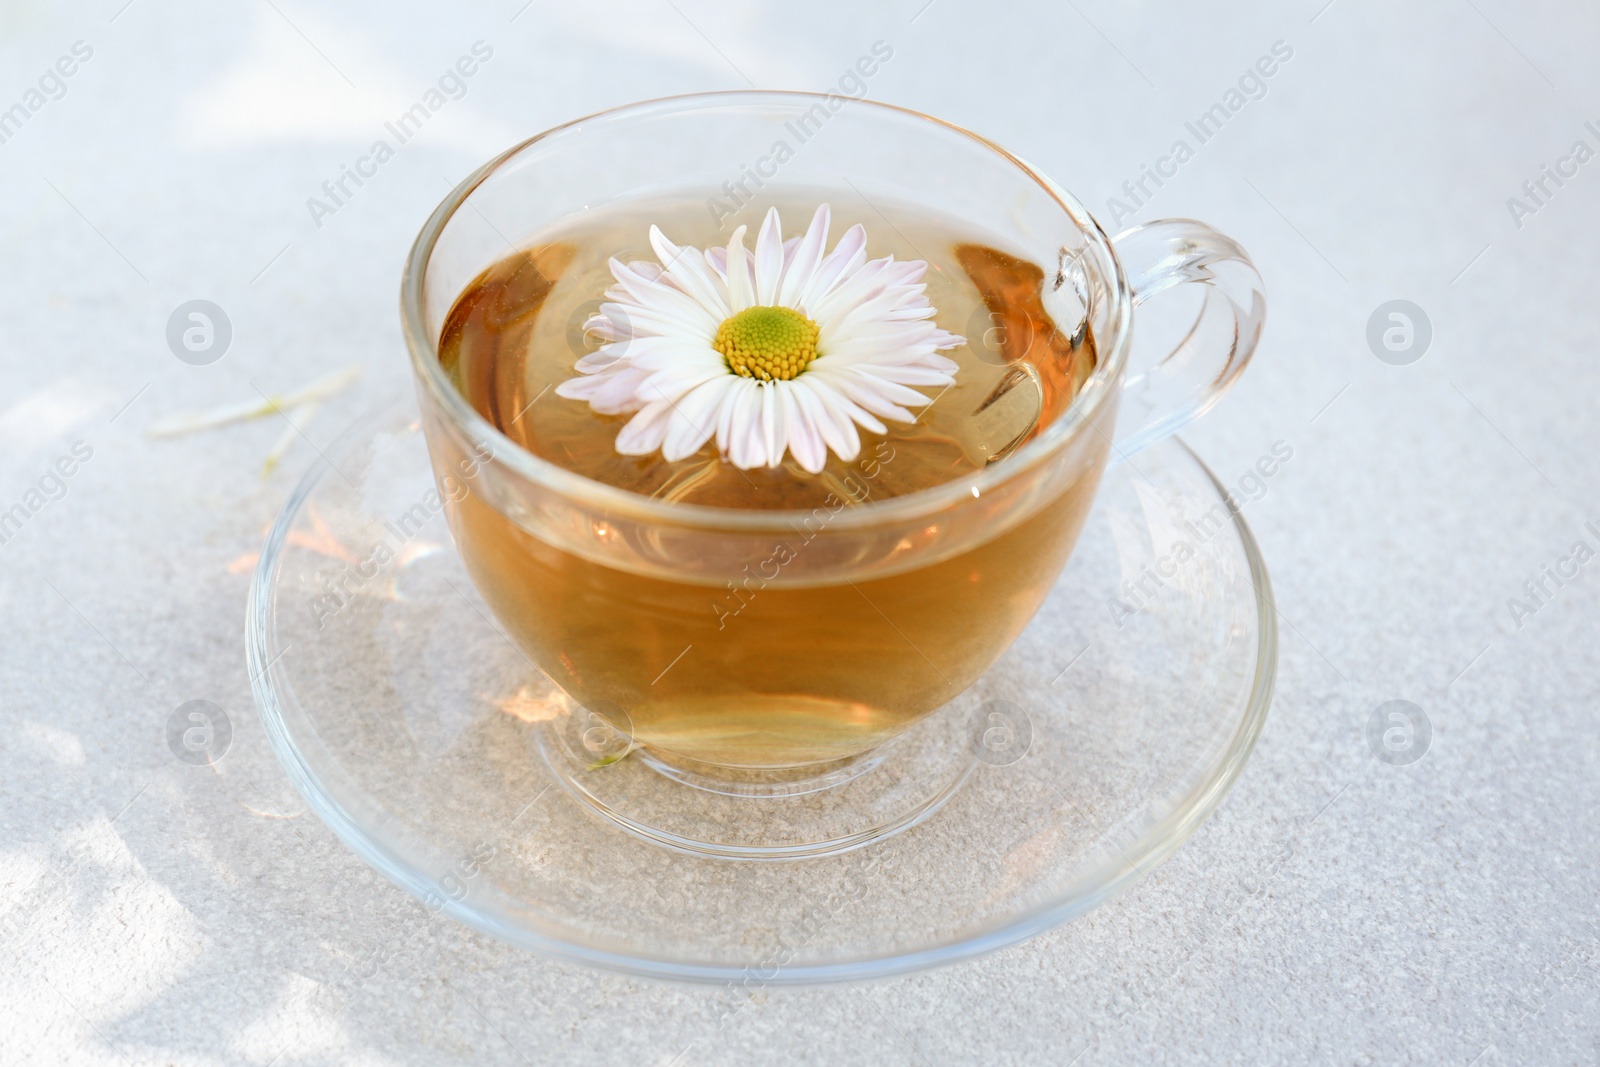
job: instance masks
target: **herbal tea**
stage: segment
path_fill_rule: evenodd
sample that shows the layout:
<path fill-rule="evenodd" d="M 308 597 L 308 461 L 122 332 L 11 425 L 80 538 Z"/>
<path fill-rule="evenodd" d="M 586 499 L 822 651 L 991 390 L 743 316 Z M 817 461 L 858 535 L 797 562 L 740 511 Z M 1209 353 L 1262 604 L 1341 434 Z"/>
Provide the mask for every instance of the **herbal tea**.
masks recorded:
<path fill-rule="evenodd" d="M 919 554 L 917 535 L 900 540 L 896 565 L 862 577 L 845 558 L 834 571 L 795 577 L 792 565 L 831 515 L 934 487 L 1004 460 L 1067 409 L 1097 360 L 1081 311 L 1067 318 L 1059 264 L 1028 263 L 960 223 L 830 190 L 811 190 L 716 223 L 694 198 L 612 207 L 548 234 L 484 271 L 458 298 L 442 329 L 439 359 L 471 406 L 520 447 L 582 477 L 672 504 L 797 512 L 793 532 L 747 560 L 727 560 L 722 581 L 699 577 L 709 547 L 683 543 L 684 574 L 571 552 L 538 537 L 474 491 L 449 505 L 452 528 L 474 581 L 522 649 L 567 691 L 660 754 L 721 766 L 790 768 L 861 753 L 963 692 L 1020 632 L 1050 589 L 1085 520 L 1106 447 L 1102 436 L 1082 474 L 1062 491 L 993 517 L 992 530 L 954 554 Z M 747 226 L 749 251 L 729 236 Z M 934 531 L 945 513 L 920 521 Z"/>

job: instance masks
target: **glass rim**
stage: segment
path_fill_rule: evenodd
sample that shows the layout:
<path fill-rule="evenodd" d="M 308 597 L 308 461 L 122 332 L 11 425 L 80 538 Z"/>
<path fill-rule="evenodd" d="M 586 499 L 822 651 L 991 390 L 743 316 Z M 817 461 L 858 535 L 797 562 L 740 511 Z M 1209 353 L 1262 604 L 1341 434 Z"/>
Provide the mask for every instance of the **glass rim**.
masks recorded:
<path fill-rule="evenodd" d="M 416 379 L 445 414 L 473 440 L 493 443 L 492 459 L 532 483 L 605 510 L 608 514 L 657 525 L 688 526 L 743 532 L 792 532 L 795 525 L 815 509 L 741 509 L 661 501 L 580 475 L 531 452 L 507 436 L 474 409 L 445 372 L 424 318 L 424 292 L 428 266 L 440 235 L 472 193 L 504 164 L 537 144 L 585 124 L 736 102 L 775 102 L 780 100 L 824 102 L 836 94 L 802 91 L 750 89 L 676 94 L 604 109 L 555 126 L 515 144 L 475 169 L 452 189 L 428 217 L 408 253 L 402 274 L 400 298 L 402 329 Z M 831 528 L 843 530 L 923 518 L 979 496 L 1028 472 L 1072 442 L 1107 402 L 1113 402 L 1128 354 L 1132 292 L 1111 239 L 1080 201 L 1012 152 L 967 128 L 907 107 L 859 98 L 846 98 L 848 103 L 908 117 L 963 137 L 1018 169 L 1058 205 L 1110 265 L 1107 308 L 1112 337 L 1095 337 L 1098 362 L 1067 409 L 1034 438 L 1003 461 L 925 489 L 840 510 L 830 521 Z"/>

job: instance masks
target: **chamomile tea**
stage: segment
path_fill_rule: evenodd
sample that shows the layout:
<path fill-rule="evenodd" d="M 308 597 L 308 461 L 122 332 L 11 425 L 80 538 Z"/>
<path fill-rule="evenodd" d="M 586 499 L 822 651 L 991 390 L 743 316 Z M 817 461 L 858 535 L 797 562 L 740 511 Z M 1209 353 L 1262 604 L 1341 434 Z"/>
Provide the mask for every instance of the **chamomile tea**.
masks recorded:
<path fill-rule="evenodd" d="M 782 513 L 784 524 L 743 559 L 687 528 L 621 547 L 607 541 L 604 521 L 584 533 L 593 552 L 542 534 L 537 508 L 472 492 L 448 503 L 454 537 L 476 585 L 518 646 L 568 693 L 664 757 L 728 767 L 791 767 L 824 763 L 866 751 L 963 692 L 1019 634 L 1050 590 L 1085 520 L 1104 460 L 1110 421 L 1086 437 L 1075 474 L 1034 495 L 983 502 L 976 486 L 889 540 L 846 548 L 823 536 L 841 515 L 879 507 L 1001 464 L 1071 406 L 1098 359 L 1083 307 L 1055 262 L 1035 263 L 968 225 L 918 209 L 863 200 L 850 189 L 798 189 L 719 219 L 691 196 L 608 206 L 545 232 L 483 271 L 456 299 L 440 333 L 439 360 L 469 404 L 517 447 L 584 479 L 671 506 Z M 974 530 L 958 551 L 931 550 L 942 525 L 964 522 Z"/>

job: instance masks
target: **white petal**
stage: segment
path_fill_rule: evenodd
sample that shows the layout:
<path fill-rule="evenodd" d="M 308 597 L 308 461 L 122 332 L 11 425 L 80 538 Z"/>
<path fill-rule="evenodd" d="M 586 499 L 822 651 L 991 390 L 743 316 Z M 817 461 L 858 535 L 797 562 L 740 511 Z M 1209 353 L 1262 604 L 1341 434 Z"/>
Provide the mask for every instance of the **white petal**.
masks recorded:
<path fill-rule="evenodd" d="M 649 397 L 641 393 L 641 387 L 649 372 L 628 368 L 612 374 L 596 375 L 592 380 L 596 382 L 596 387 L 588 398 L 591 407 L 597 412 L 603 414 L 620 414 L 638 410 L 646 406 Z"/>
<path fill-rule="evenodd" d="M 555 392 L 558 396 L 586 401 L 588 398 L 603 381 L 601 377 L 579 377 L 566 380 L 558 384 L 555 388 Z"/>
<path fill-rule="evenodd" d="M 648 402 L 659 400 L 676 400 L 704 383 L 721 378 L 734 377 L 722 366 L 713 367 L 699 366 L 680 367 L 672 366 L 652 373 L 638 387 L 643 398 Z"/>
<path fill-rule="evenodd" d="M 669 325 L 671 329 L 691 331 L 697 334 L 712 334 L 721 320 L 703 303 L 690 294 L 668 284 L 663 279 L 647 280 L 640 275 L 625 275 L 619 277 L 619 286 L 627 295 L 627 300 L 619 300 L 615 306 L 641 309 Z M 628 310 L 630 318 L 636 312 Z"/>
<path fill-rule="evenodd" d="M 836 325 L 848 332 L 853 328 L 863 324 L 897 320 L 886 320 L 885 316 L 898 309 L 903 299 L 901 294 L 891 288 L 875 292 L 869 291 L 845 294 L 841 293 L 825 302 L 825 308 L 818 312 L 833 319 Z"/>
<path fill-rule="evenodd" d="M 922 303 L 908 302 L 887 312 L 883 316 L 884 321 L 901 322 L 933 319 L 936 314 L 936 310 L 924 300 Z"/>
<path fill-rule="evenodd" d="M 943 361 L 945 357 L 936 357 L 936 347 L 922 334 L 874 329 L 871 333 L 834 343 L 823 350 L 828 354 L 820 357 L 849 364 L 870 363 L 878 365 L 895 365 L 924 362 L 936 359 Z"/>
<path fill-rule="evenodd" d="M 860 372 L 870 374 L 874 377 L 887 381 L 909 386 L 940 387 L 953 384 L 953 377 L 950 373 L 919 364 L 906 364 L 908 365 L 862 368 Z"/>
<path fill-rule="evenodd" d="M 636 304 L 609 302 L 602 305 L 602 311 L 633 338 L 644 336 L 670 336 L 688 334 L 709 343 L 710 337 L 704 337 L 698 329 L 690 331 L 684 322 Z"/>
<path fill-rule="evenodd" d="M 657 280 L 665 273 L 660 264 L 646 260 L 631 261 L 628 266 L 636 273 L 647 280 Z"/>
<path fill-rule="evenodd" d="M 830 449 L 841 459 L 847 461 L 853 460 L 859 452 L 860 444 L 858 435 L 848 415 L 833 411 L 814 387 L 814 375 L 800 375 L 794 382 L 794 392 L 798 405 L 805 413 L 810 425 L 819 435 L 826 448 Z"/>
<path fill-rule="evenodd" d="M 734 376 L 723 374 L 698 386 L 678 401 L 662 444 L 662 456 L 669 461 L 680 460 L 697 452 L 714 433 L 718 422 L 719 408 L 731 387 Z"/>
<path fill-rule="evenodd" d="M 927 262 L 919 260 L 908 260 L 899 262 L 900 270 L 898 274 L 900 280 L 895 284 L 902 285 L 913 285 L 921 282 L 927 271 Z"/>
<path fill-rule="evenodd" d="M 618 327 L 631 333 L 652 332 L 711 338 L 721 320 L 692 297 L 652 282 L 649 287 L 625 294 L 623 299 L 604 305 L 621 311 L 620 317 L 611 316 Z"/>
<path fill-rule="evenodd" d="M 783 408 L 777 397 L 777 390 L 767 387 L 761 387 L 762 439 L 764 443 L 766 466 L 776 467 L 780 463 L 786 447 L 786 428 Z"/>
<path fill-rule="evenodd" d="M 851 459 L 859 449 L 859 441 L 854 429 L 856 425 L 875 433 L 887 433 L 887 426 L 835 387 L 828 374 L 808 370 L 806 377 L 810 386 L 835 416 L 837 424 L 841 430 L 857 438 L 855 447 L 847 457 L 841 452 L 841 458 Z"/>
<path fill-rule="evenodd" d="M 736 384 L 732 401 L 737 407 L 731 420 L 728 450 L 734 465 L 742 469 L 750 469 L 765 464 L 764 442 L 761 431 L 761 395 L 764 389 L 751 380 L 742 378 Z"/>
<path fill-rule="evenodd" d="M 782 401 L 787 429 L 787 448 L 802 468 L 812 474 L 820 472 L 826 463 L 827 449 L 820 435 L 811 422 L 808 409 L 800 402 L 799 395 L 803 390 L 797 388 L 794 380 L 777 383 L 775 390 Z"/>
<path fill-rule="evenodd" d="M 818 265 L 822 260 L 831 221 L 830 205 L 822 204 L 818 208 L 806 233 L 795 246 L 793 253 L 787 259 L 777 303 L 783 306 L 795 307 L 811 282 Z"/>
<path fill-rule="evenodd" d="M 863 382 L 864 388 L 870 388 L 872 393 L 887 402 L 910 406 L 919 406 L 928 402 L 928 397 L 902 384 L 868 370 L 862 369 L 855 372 L 856 380 Z"/>
<path fill-rule="evenodd" d="M 650 241 L 668 275 L 675 279 L 683 289 L 707 307 L 719 322 L 729 316 L 724 282 L 713 273 L 699 254 L 692 249 L 681 249 L 668 240 L 658 227 L 652 225 L 650 229 Z"/>
<path fill-rule="evenodd" d="M 733 232 L 725 251 L 728 268 L 725 272 L 727 279 L 729 308 L 732 315 L 744 310 L 755 302 L 747 251 L 744 244 L 745 226 L 740 224 Z"/>
<path fill-rule="evenodd" d="M 731 433 L 745 386 L 752 384 L 748 380 L 734 375 L 730 380 L 727 392 L 719 409 L 716 431 L 716 440 L 719 449 L 725 457 L 730 453 Z"/>
<path fill-rule="evenodd" d="M 596 313 L 588 318 L 583 324 L 582 329 L 585 334 L 597 337 L 604 341 L 616 341 L 628 336 L 628 332 L 621 328 L 607 316 L 601 313 Z"/>
<path fill-rule="evenodd" d="M 777 208 L 770 208 L 764 220 L 756 242 L 755 259 L 755 290 L 757 303 L 761 306 L 771 306 L 776 303 L 784 268 L 783 241 Z"/>
<path fill-rule="evenodd" d="M 800 300 L 800 307 L 815 319 L 810 309 L 825 297 L 837 280 L 865 262 L 865 229 L 858 223 L 846 231 L 832 252 L 822 260 Z"/>
<path fill-rule="evenodd" d="M 694 339 L 681 339 L 676 337 L 651 335 L 605 346 L 592 355 L 599 355 L 602 360 L 610 358 L 619 365 L 624 364 L 654 371 L 676 368 L 694 367 L 702 369 L 714 367 L 726 369 L 722 356 L 706 342 Z M 579 368 L 583 366 L 584 360 L 579 360 Z"/>
<path fill-rule="evenodd" d="M 913 421 L 914 417 L 912 413 L 882 395 L 876 383 L 853 374 L 832 376 L 829 382 L 857 405 L 874 415 L 886 419 L 907 422 Z"/>
<path fill-rule="evenodd" d="M 667 431 L 672 413 L 672 406 L 664 401 L 644 407 L 624 426 L 616 438 L 615 447 L 620 455 L 647 455 L 659 449 Z"/>
<path fill-rule="evenodd" d="M 578 359 L 574 368 L 581 374 L 596 374 L 602 371 L 616 367 L 620 361 L 619 356 L 607 350 L 617 346 L 607 345 Z"/>
<path fill-rule="evenodd" d="M 813 316 L 820 324 L 825 321 L 837 329 L 851 313 L 886 295 L 889 288 L 882 277 L 888 264 L 887 260 L 876 260 L 864 264 L 854 273 L 840 280 L 827 295 L 812 303 L 815 311 Z M 899 300 L 891 294 L 882 306 L 891 307 Z"/>

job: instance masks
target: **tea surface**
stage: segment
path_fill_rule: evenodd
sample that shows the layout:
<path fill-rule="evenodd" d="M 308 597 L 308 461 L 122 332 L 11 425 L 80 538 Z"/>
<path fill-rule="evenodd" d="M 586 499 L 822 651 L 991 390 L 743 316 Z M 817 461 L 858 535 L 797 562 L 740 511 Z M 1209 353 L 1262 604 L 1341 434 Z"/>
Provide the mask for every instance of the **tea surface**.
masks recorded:
<path fill-rule="evenodd" d="M 719 458 L 714 439 L 686 460 L 618 455 L 613 442 L 630 415 L 597 415 L 585 402 L 557 396 L 553 387 L 575 375 L 573 363 L 600 343 L 582 330 L 613 282 L 607 259 L 657 262 L 646 235 L 654 222 L 678 245 L 724 246 L 733 227 L 744 222 L 754 234 L 761 216 L 750 209 L 715 226 L 703 206 L 691 201 L 615 208 L 546 235 L 538 245 L 509 256 L 486 271 L 460 296 L 442 332 L 441 359 L 473 406 L 507 436 L 529 451 L 591 479 L 665 500 L 736 508 L 810 508 L 834 494 L 859 502 L 841 489 L 857 463 L 832 454 L 820 476 L 807 473 L 789 455 L 780 467 L 741 471 Z M 924 279 L 938 326 L 969 339 L 966 345 L 942 353 L 960 365 L 951 388 L 918 390 L 934 400 L 910 423 L 888 422 L 885 435 L 862 430 L 862 459 L 891 452 L 897 459 L 872 480 L 873 498 L 898 496 L 960 477 L 1008 455 L 1064 409 L 1095 364 L 1094 341 L 1086 329 L 1058 328 L 1044 308 L 1045 270 L 990 246 L 957 224 L 887 205 L 851 207 L 845 199 L 819 192 L 813 198 L 777 202 L 789 238 L 801 232 L 819 202 L 832 202 L 833 216 L 829 247 L 855 222 L 866 228 L 868 256 L 923 260 L 929 265 Z"/>

